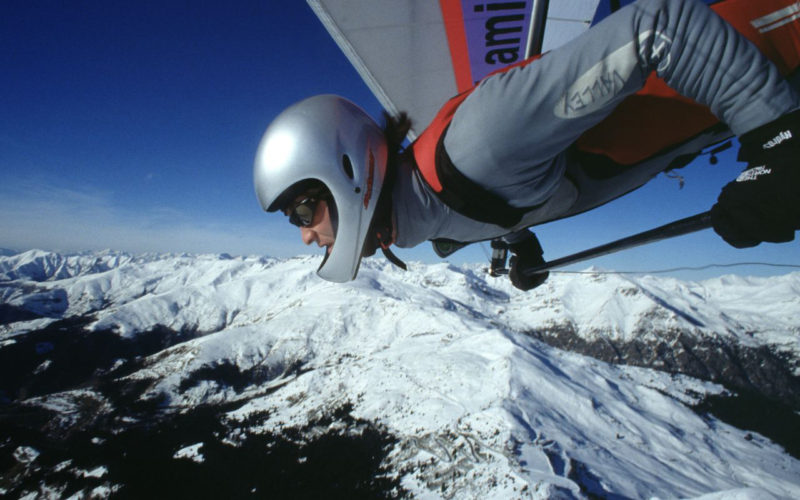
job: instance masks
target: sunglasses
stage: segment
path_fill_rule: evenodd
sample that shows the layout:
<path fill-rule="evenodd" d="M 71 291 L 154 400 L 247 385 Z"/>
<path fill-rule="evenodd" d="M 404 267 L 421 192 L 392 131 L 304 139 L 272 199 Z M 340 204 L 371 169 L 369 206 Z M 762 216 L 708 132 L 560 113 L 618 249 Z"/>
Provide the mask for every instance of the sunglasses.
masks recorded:
<path fill-rule="evenodd" d="M 289 210 L 289 221 L 294 225 L 300 227 L 309 227 L 312 223 L 318 200 L 314 198 L 304 198 L 292 206 Z"/>

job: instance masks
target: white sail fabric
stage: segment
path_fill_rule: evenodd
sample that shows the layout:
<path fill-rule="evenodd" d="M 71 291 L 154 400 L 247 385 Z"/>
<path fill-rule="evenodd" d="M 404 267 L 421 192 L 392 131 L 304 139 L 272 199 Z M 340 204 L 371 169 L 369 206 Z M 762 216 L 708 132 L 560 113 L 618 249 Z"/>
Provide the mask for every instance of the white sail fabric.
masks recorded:
<path fill-rule="evenodd" d="M 600 0 L 556 0 L 550 2 L 548 12 L 544 38 L 543 52 L 560 46 L 579 35 L 589 27 L 594 16 Z"/>
<path fill-rule="evenodd" d="M 467 88 L 490 72 L 525 58 L 535 5 L 539 0 L 508 1 L 452 0 L 308 0 L 310 6 L 383 106 L 391 113 L 408 112 L 414 124 L 414 132 L 421 132 L 446 100 Z M 600 0 L 558 0 L 550 2 L 545 24 L 543 50 L 547 51 L 565 43 L 588 28 Z"/>

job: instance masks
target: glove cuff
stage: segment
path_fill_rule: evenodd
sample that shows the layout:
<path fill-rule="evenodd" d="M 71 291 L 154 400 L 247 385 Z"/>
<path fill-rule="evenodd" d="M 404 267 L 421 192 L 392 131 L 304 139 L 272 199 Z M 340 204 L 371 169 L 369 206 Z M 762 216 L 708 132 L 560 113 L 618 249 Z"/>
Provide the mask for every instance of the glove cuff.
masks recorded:
<path fill-rule="evenodd" d="M 740 138 L 741 147 L 737 160 L 751 163 L 762 161 L 777 150 L 784 152 L 788 149 L 800 149 L 800 109 L 781 116 L 777 119 L 744 134 Z"/>
<path fill-rule="evenodd" d="M 509 249 L 516 255 L 522 257 L 541 257 L 543 254 L 543 250 L 537 237 L 533 232 L 529 232 L 529 236 L 520 241 L 509 244 Z"/>

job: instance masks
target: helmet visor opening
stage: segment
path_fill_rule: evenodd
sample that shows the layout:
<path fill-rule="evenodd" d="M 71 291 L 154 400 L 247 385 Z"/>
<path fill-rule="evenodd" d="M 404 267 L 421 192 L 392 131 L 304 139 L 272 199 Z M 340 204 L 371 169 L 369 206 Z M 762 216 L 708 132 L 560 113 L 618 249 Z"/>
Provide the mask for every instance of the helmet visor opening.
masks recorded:
<path fill-rule="evenodd" d="M 313 220 L 317 210 L 319 201 L 326 201 L 328 215 L 334 240 L 338 232 L 338 211 L 335 199 L 325 184 L 320 181 L 311 179 L 299 182 L 284 191 L 270 207 L 271 211 L 281 211 L 288 214 L 290 222 L 294 225 L 300 227 L 307 227 L 313 224 Z"/>
<path fill-rule="evenodd" d="M 267 210 L 268 212 L 283 211 L 292 208 L 292 205 L 297 202 L 299 197 L 314 197 L 318 199 L 326 199 L 324 195 L 330 196 L 330 193 L 325 184 L 318 180 L 314 179 L 306 179 L 292 185 L 281 193 L 272 203 Z"/>

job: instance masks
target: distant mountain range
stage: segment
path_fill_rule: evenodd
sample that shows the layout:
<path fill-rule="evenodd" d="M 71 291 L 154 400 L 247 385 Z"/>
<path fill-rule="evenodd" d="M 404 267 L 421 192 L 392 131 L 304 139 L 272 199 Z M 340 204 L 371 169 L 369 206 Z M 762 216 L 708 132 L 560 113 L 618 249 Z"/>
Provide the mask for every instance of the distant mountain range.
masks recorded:
<path fill-rule="evenodd" d="M 800 498 L 800 438 L 800 272 L 772 278 L 725 277 L 701 282 L 601 273 L 559 274 L 531 293 L 516 291 L 505 278 L 490 278 L 480 267 L 412 264 L 408 273 L 367 258 L 356 281 L 339 286 L 316 278 L 317 258 L 276 259 L 222 255 L 133 255 L 111 251 L 70 255 L 31 251 L 0 258 L 0 436 L 0 494 L 60 498 L 77 494 L 115 497 L 196 495 L 292 497 L 343 496 L 442 498 L 777 498 Z"/>

